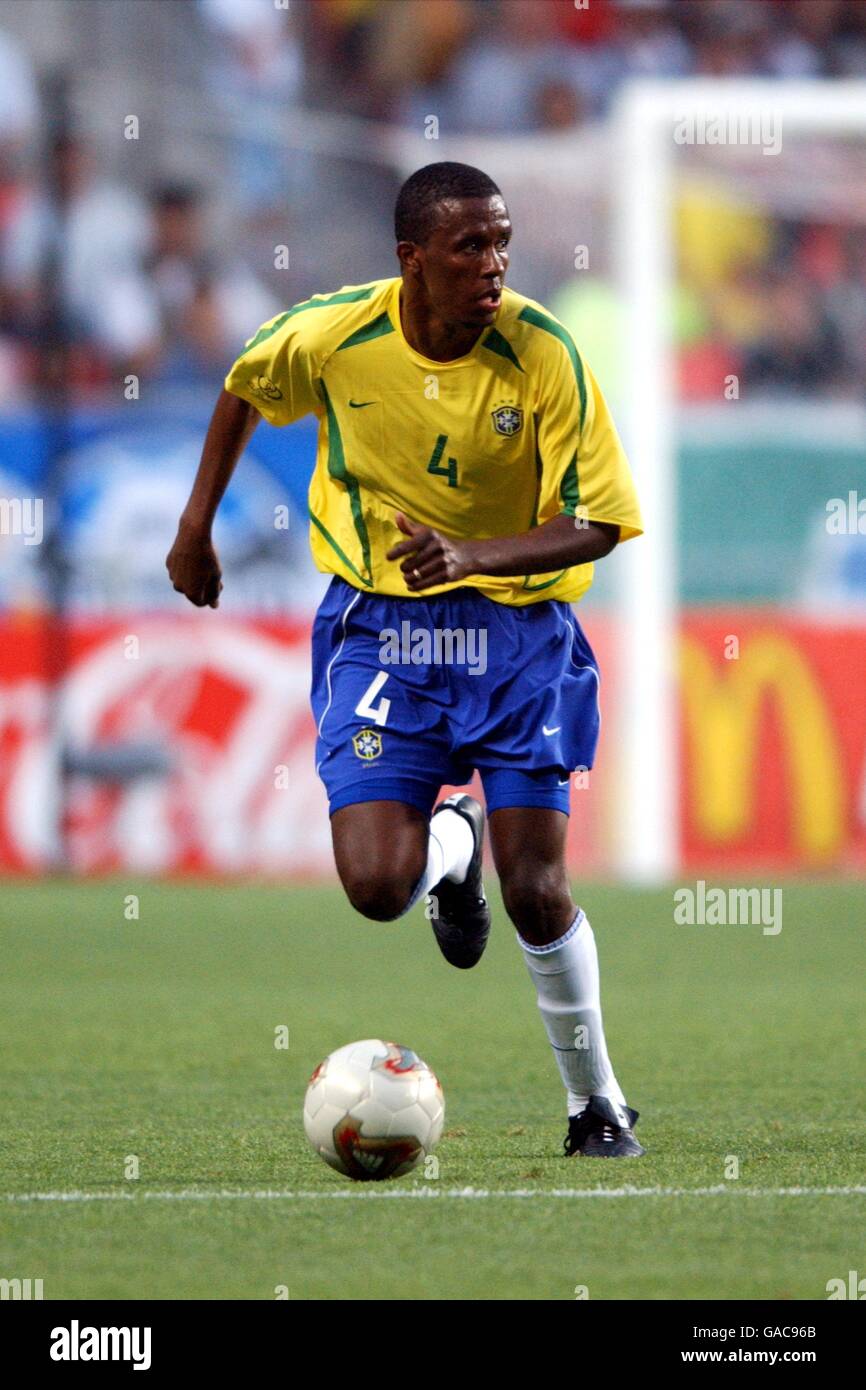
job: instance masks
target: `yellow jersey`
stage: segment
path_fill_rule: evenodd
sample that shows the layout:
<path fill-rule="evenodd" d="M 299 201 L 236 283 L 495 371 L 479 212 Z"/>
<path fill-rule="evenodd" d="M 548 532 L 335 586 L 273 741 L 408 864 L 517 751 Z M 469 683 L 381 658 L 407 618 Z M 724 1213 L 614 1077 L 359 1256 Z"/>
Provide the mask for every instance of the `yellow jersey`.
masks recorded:
<path fill-rule="evenodd" d="M 394 522 L 397 510 L 454 538 L 481 539 L 523 533 L 563 512 L 580 519 L 618 524 L 622 541 L 641 534 L 643 524 L 628 464 L 603 396 L 567 330 L 540 305 L 505 287 L 497 317 L 466 355 L 443 363 L 426 358 L 407 343 L 400 321 L 401 278 L 391 278 L 310 298 L 268 321 L 250 340 L 225 379 L 225 388 L 255 406 L 268 422 L 281 427 L 311 412 L 319 421 L 317 458 L 309 490 L 310 538 L 315 564 L 364 591 L 410 598 L 398 561 L 388 562 L 386 552 L 404 538 Z M 581 564 L 556 573 L 499 577 L 480 575 L 429 588 L 420 598 L 464 586 L 475 587 L 492 600 L 519 607 L 543 599 L 577 601 L 592 583 L 593 564 Z"/>

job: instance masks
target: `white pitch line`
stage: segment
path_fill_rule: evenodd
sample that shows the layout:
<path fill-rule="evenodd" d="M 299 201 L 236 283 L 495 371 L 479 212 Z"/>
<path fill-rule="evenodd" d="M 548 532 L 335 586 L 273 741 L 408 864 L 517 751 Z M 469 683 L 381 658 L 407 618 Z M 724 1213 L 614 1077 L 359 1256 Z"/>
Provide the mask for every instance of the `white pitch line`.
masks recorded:
<path fill-rule="evenodd" d="M 844 1196 L 866 1196 L 866 1185 L 825 1187 L 749 1188 L 732 1183 L 701 1188 L 635 1187 L 580 1189 L 499 1189 L 418 1187 L 414 1188 L 387 1187 L 370 1184 L 359 1184 L 340 1189 L 300 1190 L 183 1189 L 162 1191 L 69 1191 L 2 1194 L 5 1201 L 12 1204 L 108 1202 L 115 1201 L 214 1201 L 237 1200 L 268 1201 L 307 1201 L 367 1199 L 407 1200 L 578 1199 L 668 1198 L 733 1196 L 757 1198 Z"/>

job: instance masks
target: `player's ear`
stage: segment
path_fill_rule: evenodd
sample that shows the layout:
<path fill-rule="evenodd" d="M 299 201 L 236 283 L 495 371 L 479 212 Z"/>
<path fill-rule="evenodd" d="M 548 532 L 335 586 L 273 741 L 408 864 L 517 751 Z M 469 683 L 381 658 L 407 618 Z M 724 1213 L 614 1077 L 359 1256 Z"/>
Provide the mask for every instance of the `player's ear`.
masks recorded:
<path fill-rule="evenodd" d="M 399 241 L 396 250 L 402 269 L 416 275 L 421 272 L 421 262 L 419 258 L 420 247 L 415 243 L 408 241 Z"/>

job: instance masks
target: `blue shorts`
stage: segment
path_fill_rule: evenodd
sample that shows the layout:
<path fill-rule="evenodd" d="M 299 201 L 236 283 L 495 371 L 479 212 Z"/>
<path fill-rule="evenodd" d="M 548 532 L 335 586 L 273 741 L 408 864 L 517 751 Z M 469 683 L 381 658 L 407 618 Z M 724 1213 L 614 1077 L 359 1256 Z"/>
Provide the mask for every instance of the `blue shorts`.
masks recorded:
<path fill-rule="evenodd" d="M 317 727 L 316 767 L 328 791 L 331 812 L 354 803 L 377 800 L 401 800 L 429 815 L 442 784 L 462 786 L 479 770 L 488 811 L 506 807 L 537 806 L 568 812 L 570 772 L 592 767 L 599 732 L 598 669 L 593 653 L 568 603 L 549 599 L 518 608 L 497 603 L 467 587 L 429 598 L 401 598 L 365 593 L 335 576 L 322 602 L 314 622 L 312 704 Z"/>

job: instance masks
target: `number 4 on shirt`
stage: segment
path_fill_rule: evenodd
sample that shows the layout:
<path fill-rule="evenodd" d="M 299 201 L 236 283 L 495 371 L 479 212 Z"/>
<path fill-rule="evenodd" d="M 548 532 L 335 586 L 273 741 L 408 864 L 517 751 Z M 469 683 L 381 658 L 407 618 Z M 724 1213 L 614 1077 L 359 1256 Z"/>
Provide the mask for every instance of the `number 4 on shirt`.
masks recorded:
<path fill-rule="evenodd" d="M 449 457 L 445 466 L 440 463 L 447 443 L 447 435 L 439 434 L 431 458 L 427 466 L 427 473 L 443 476 L 447 478 L 449 487 L 458 487 L 457 472 L 457 459 Z"/>

